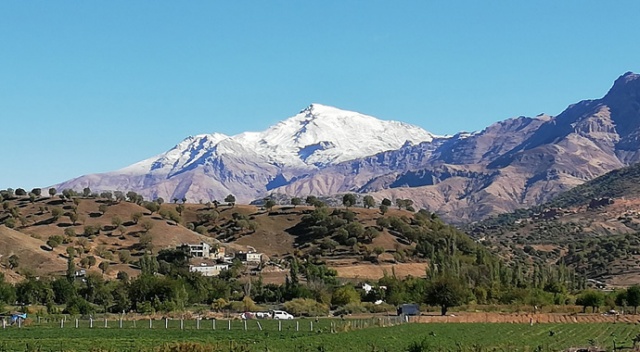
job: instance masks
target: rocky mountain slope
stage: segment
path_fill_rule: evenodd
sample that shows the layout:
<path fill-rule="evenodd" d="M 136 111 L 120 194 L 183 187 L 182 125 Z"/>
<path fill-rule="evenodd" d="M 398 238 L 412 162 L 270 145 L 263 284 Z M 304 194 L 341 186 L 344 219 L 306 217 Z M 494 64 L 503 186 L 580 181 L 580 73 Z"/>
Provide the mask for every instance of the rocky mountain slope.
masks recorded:
<path fill-rule="evenodd" d="M 533 118 L 521 117 L 498 122 L 477 133 L 456 135 L 436 146 L 432 143 L 409 146 L 329 167 L 297 180 L 276 191 L 291 194 L 355 192 L 373 193 L 379 198 L 412 198 L 417 205 L 426 207 L 451 221 L 460 222 L 478 220 L 489 215 L 543 203 L 559 193 L 607 172 L 638 161 L 640 112 L 640 75 L 627 73 L 618 79 L 604 98 L 584 101 L 570 106 L 557 117 L 543 115 Z"/>
<path fill-rule="evenodd" d="M 617 286 L 625 286 L 637 283 L 640 266 L 640 185 L 640 163 L 627 167 L 618 169 L 596 178 L 559 195 L 543 205 L 498 215 L 468 226 L 467 231 L 477 240 L 516 262 L 528 263 L 533 261 L 548 264 L 563 263 L 589 278 Z"/>
<path fill-rule="evenodd" d="M 477 133 L 460 133 L 451 137 L 437 137 L 417 127 L 395 122 L 381 121 L 372 117 L 315 104 L 295 116 L 259 133 L 245 133 L 232 137 L 216 134 L 190 137 L 168 152 L 112 173 L 85 176 L 55 186 L 59 188 L 79 188 L 134 190 L 149 198 L 162 197 L 169 199 L 186 197 L 192 200 L 220 199 L 231 192 L 241 202 L 263 197 L 271 193 L 282 193 L 290 196 L 331 195 L 347 192 L 370 193 L 378 199 L 411 198 L 417 206 L 437 212 L 449 221 L 464 222 L 481 219 L 489 215 L 543 203 L 559 193 L 612 170 L 640 161 L 640 76 L 629 72 L 618 78 L 604 98 L 575 103 L 557 116 L 518 117 L 496 123 Z"/>

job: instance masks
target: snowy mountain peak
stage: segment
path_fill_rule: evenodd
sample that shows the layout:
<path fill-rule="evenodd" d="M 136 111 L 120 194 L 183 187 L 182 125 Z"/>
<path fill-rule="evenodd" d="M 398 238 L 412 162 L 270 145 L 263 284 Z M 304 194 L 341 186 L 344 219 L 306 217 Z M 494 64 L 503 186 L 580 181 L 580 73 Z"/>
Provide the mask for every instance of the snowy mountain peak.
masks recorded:
<path fill-rule="evenodd" d="M 270 165 L 275 167 L 313 169 L 386 151 L 398 149 L 407 144 L 432 141 L 435 136 L 419 127 L 401 122 L 380 120 L 374 117 L 325 105 L 313 103 L 296 115 L 282 121 L 262 132 L 245 132 L 231 137 L 218 133 L 190 136 L 165 153 L 158 155 L 118 171 L 130 173 L 151 173 L 171 175 L 199 166 L 216 164 L 220 160 L 231 157 L 253 165 Z"/>

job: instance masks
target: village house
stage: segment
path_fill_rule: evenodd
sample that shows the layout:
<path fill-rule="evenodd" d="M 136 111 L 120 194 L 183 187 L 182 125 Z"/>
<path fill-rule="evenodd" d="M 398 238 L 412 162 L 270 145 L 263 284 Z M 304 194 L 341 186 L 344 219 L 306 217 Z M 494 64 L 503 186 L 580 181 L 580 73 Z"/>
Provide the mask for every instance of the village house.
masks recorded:
<path fill-rule="evenodd" d="M 230 265 L 225 263 L 221 264 L 209 264 L 203 263 L 199 265 L 189 265 L 189 272 L 198 272 L 205 276 L 218 276 L 222 270 L 228 270 Z"/>

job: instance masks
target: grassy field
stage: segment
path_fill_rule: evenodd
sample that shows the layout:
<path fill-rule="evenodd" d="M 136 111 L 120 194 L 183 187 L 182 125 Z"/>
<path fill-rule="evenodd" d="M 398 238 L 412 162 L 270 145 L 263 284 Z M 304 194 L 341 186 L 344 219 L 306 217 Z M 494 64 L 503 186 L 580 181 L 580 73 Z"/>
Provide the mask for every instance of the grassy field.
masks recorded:
<path fill-rule="evenodd" d="M 231 330 L 220 320 L 214 331 L 210 325 L 206 329 L 203 322 L 199 330 L 185 322 L 184 331 L 175 325 L 164 330 L 164 322 L 155 322 L 153 329 L 138 321 L 136 328 L 125 326 L 121 329 L 116 326 L 105 328 L 96 324 L 92 329 L 85 325 L 78 328 L 71 326 L 61 329 L 52 325 L 24 327 L 20 329 L 13 327 L 0 331 L 0 351 L 252 351 L 479 351 L 557 351 L 570 347 L 596 345 L 612 351 L 615 340 L 618 347 L 630 348 L 634 337 L 640 333 L 640 326 L 628 324 L 539 324 L 532 326 L 524 324 L 407 324 L 390 327 L 369 327 L 350 331 L 349 327 L 338 327 L 338 332 L 331 334 L 328 320 L 322 320 L 314 325 L 314 331 L 310 331 L 309 321 L 301 321 L 297 332 L 294 321 L 283 322 L 282 331 L 278 331 L 277 321 L 261 321 L 263 330 L 259 330 L 255 321 L 249 321 L 248 330 L 244 330 L 242 321 L 234 321 Z M 206 349 L 170 349 L 167 345 L 183 342 L 207 345 Z"/>

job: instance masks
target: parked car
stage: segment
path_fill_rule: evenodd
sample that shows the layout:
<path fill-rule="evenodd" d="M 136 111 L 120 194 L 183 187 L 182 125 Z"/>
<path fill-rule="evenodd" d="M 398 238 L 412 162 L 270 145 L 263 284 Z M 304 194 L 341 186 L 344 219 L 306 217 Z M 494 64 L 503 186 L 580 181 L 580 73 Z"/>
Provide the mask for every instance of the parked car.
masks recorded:
<path fill-rule="evenodd" d="M 420 315 L 419 305 L 417 304 L 402 304 L 397 310 L 397 314 L 399 315 L 414 316 Z"/>
<path fill-rule="evenodd" d="M 273 309 L 272 314 L 273 319 L 280 320 L 289 320 L 294 319 L 293 315 L 285 311 L 279 310 L 274 310 Z"/>

